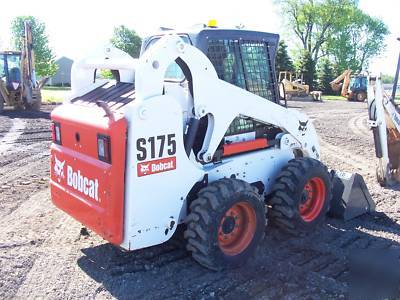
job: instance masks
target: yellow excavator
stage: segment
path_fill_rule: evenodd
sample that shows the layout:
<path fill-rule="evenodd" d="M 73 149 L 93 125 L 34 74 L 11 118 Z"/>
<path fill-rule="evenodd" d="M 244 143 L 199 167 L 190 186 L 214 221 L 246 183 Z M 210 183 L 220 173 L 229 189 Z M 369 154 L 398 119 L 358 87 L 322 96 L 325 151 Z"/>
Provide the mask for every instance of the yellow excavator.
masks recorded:
<path fill-rule="evenodd" d="M 309 89 L 309 85 L 304 84 L 303 78 L 303 74 L 296 74 L 292 72 L 288 71 L 280 71 L 279 74 L 279 79 L 278 81 L 283 84 L 285 93 L 287 100 L 289 100 L 294 96 L 301 97 L 305 97 L 309 95 L 310 93 Z"/>
<path fill-rule="evenodd" d="M 22 51 L 0 51 L 0 114 L 3 110 L 5 105 L 12 106 L 17 109 L 40 110 L 41 104 L 41 89 L 47 81 L 47 77 L 37 82 L 35 71 L 35 61 L 33 47 L 32 32 L 30 22 L 24 22 L 24 37 Z"/>
<path fill-rule="evenodd" d="M 347 98 L 348 101 L 353 101 L 364 102 L 367 98 L 367 76 L 362 74 L 354 75 L 352 77 L 352 70 L 348 69 L 332 81 L 330 83 L 332 90 L 336 92 L 341 90 L 341 95 Z"/>

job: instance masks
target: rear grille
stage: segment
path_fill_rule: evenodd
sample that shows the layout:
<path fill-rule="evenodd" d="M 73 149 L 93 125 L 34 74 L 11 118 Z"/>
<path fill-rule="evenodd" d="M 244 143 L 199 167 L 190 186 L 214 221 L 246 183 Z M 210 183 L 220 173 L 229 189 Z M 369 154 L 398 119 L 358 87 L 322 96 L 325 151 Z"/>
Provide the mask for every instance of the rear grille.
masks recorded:
<path fill-rule="evenodd" d="M 96 101 L 102 101 L 107 103 L 109 107 L 112 111 L 116 111 L 132 101 L 135 100 L 135 88 L 133 83 L 117 83 L 109 82 L 83 95 L 78 97 L 71 100 L 70 102 L 78 105 L 89 106 L 96 106 Z"/>

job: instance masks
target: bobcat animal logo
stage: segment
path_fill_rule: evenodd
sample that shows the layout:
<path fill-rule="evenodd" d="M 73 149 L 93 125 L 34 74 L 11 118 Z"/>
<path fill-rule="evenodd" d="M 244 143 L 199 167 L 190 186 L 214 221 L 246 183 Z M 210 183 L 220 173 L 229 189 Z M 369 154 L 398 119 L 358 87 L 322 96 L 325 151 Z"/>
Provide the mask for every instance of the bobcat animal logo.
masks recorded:
<path fill-rule="evenodd" d="M 55 174 L 57 177 L 58 182 L 59 182 L 65 177 L 64 174 L 64 168 L 65 160 L 63 161 L 60 160 L 55 156 L 54 155 L 55 159 L 54 170 Z"/>
<path fill-rule="evenodd" d="M 298 130 L 301 131 L 303 136 L 305 135 L 305 131 L 307 130 L 307 125 L 309 120 L 305 121 L 307 122 L 303 122 L 299 121 L 299 125 Z"/>
<path fill-rule="evenodd" d="M 149 168 L 149 164 L 145 164 L 147 165 L 143 165 L 139 166 L 141 167 L 141 173 L 145 174 L 149 172 L 150 171 Z"/>

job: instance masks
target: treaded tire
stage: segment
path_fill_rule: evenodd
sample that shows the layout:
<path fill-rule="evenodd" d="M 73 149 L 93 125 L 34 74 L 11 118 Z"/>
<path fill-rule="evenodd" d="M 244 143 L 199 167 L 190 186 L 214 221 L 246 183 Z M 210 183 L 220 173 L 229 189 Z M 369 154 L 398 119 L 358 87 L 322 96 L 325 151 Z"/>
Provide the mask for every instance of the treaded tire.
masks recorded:
<path fill-rule="evenodd" d="M 367 93 L 363 91 L 361 91 L 357 93 L 356 94 L 354 98 L 355 98 L 355 101 L 360 102 L 364 102 L 367 98 Z"/>
<path fill-rule="evenodd" d="M 287 232 L 294 235 L 300 235 L 314 230 L 324 221 L 329 208 L 332 197 L 332 186 L 331 177 L 326 167 L 320 161 L 310 158 L 297 158 L 289 161 L 287 165 L 283 168 L 274 185 L 271 197 L 269 203 L 271 207 L 268 216 L 273 224 Z M 310 205 L 308 210 L 304 208 L 309 198 L 311 202 L 316 197 L 315 204 Z M 314 190 L 309 191 L 309 186 L 314 186 Z"/>
<path fill-rule="evenodd" d="M 214 270 L 220 270 L 226 268 L 239 266 L 245 262 L 253 253 L 264 236 L 266 221 L 266 208 L 262 197 L 258 194 L 257 189 L 246 182 L 241 180 L 224 178 L 213 182 L 199 191 L 198 196 L 190 205 L 190 212 L 186 220 L 187 228 L 184 235 L 187 241 L 187 250 L 192 252 L 192 256 L 198 263 L 207 268 Z M 226 215 L 227 212 L 231 213 L 233 209 L 241 206 L 246 207 L 253 217 L 252 218 L 240 217 L 231 217 L 235 214 Z M 239 244 L 241 250 L 235 252 L 227 253 L 231 246 L 225 244 L 233 238 L 232 248 Z M 225 231 L 226 224 L 233 219 L 234 225 L 231 232 Z M 251 234 L 244 235 L 240 232 L 251 232 Z M 249 222 L 240 223 L 240 220 L 249 220 Z M 233 234 L 228 240 L 226 236 Z M 246 241 L 243 245 L 242 241 Z"/>

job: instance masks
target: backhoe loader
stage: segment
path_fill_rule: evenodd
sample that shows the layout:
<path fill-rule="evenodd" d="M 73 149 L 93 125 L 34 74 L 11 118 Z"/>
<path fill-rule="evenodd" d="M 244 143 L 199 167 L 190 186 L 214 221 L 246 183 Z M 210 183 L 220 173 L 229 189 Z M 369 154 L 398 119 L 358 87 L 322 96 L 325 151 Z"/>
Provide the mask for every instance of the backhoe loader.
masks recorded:
<path fill-rule="evenodd" d="M 306 85 L 303 80 L 303 76 L 289 71 L 280 71 L 279 74 L 278 82 L 282 83 L 283 84 L 287 99 L 289 100 L 294 96 L 301 97 L 305 97 L 309 95 L 310 93 L 309 89 L 309 85 Z"/>
<path fill-rule="evenodd" d="M 316 131 L 310 118 L 296 110 L 286 108 L 280 101 L 274 63 L 279 36 L 271 33 L 232 29 L 221 29 L 214 25 L 183 30 L 164 30 L 143 40 L 140 58 L 136 61 L 120 50 L 110 47 L 100 48 L 91 55 L 75 62 L 72 68 L 72 96 L 52 112 L 53 140 L 51 147 L 51 197 L 54 204 L 114 245 L 126 250 L 135 250 L 160 244 L 170 239 L 179 225 L 184 226 L 187 249 L 199 264 L 214 270 L 243 264 L 252 254 L 263 237 L 267 221 L 290 233 L 309 232 L 321 226 L 332 200 L 332 175 L 320 160 L 320 148 Z M 115 76 L 113 81 L 96 80 L 94 75 L 98 69 L 110 69 Z"/>
<path fill-rule="evenodd" d="M 46 78 L 37 83 L 35 72 L 35 64 L 31 28 L 29 22 L 24 22 L 24 38 L 22 51 L 0 51 L 0 114 L 3 110 L 5 105 L 13 106 L 17 109 L 39 110 L 41 106 L 41 90 L 47 79 Z"/>
<path fill-rule="evenodd" d="M 367 75 L 361 74 L 351 76 L 352 71 L 349 69 L 346 70 L 340 75 L 332 81 L 330 83 L 332 90 L 336 92 L 340 90 L 341 92 L 341 96 L 345 97 L 349 101 L 353 101 L 364 102 L 367 98 Z"/>

